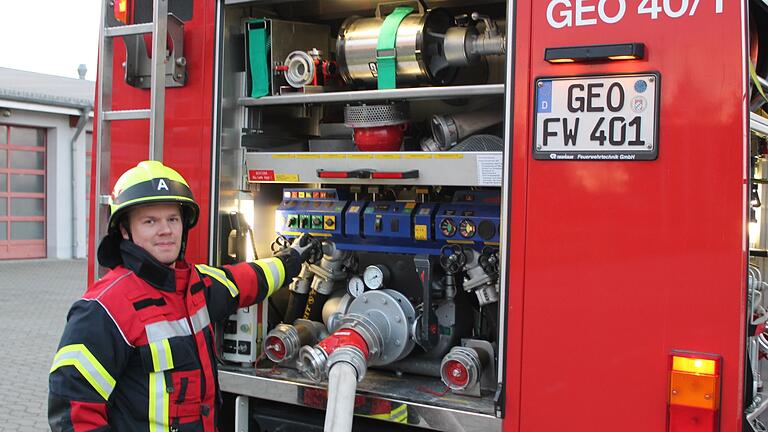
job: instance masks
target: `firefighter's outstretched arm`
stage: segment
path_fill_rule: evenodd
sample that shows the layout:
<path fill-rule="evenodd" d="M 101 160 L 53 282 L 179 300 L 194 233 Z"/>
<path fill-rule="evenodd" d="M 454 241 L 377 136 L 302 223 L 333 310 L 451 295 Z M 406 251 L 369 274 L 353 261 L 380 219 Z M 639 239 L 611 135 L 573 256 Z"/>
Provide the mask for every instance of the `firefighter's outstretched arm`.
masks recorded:
<path fill-rule="evenodd" d="M 305 234 L 293 240 L 290 246 L 278 252 L 271 258 L 260 259 L 249 263 L 241 263 L 219 267 L 213 267 L 202 265 L 195 266 L 206 282 L 206 294 L 209 313 L 212 321 L 220 321 L 235 312 L 237 308 L 250 306 L 267 298 L 282 287 L 286 283 L 298 275 L 302 264 L 312 253 L 316 249 L 320 247 L 319 242 L 313 241 L 310 235 Z"/>
<path fill-rule="evenodd" d="M 104 307 L 97 300 L 80 300 L 71 307 L 58 350 L 53 360 L 49 377 L 48 419 L 52 432 L 83 430 L 108 431 L 107 405 L 130 356 L 131 348 Z"/>

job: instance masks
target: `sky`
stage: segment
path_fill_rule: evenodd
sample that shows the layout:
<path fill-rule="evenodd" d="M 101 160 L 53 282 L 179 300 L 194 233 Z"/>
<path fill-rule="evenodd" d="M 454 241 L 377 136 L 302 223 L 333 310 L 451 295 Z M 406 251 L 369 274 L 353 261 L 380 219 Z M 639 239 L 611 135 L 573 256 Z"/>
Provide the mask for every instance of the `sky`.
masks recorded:
<path fill-rule="evenodd" d="M 73 78 L 78 78 L 77 68 L 80 63 L 87 65 L 86 79 L 95 81 L 97 72 L 97 58 L 99 42 L 99 30 L 100 10 L 103 0 L 0 0 L 0 67 L 10 68 Z"/>

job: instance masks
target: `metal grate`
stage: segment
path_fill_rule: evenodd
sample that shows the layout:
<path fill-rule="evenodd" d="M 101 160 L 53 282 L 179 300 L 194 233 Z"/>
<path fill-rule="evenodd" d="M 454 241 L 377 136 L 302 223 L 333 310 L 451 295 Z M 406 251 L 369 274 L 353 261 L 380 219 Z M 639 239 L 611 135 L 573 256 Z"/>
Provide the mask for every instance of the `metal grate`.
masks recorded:
<path fill-rule="evenodd" d="M 391 103 L 393 104 L 371 105 L 364 105 L 346 106 L 344 112 L 345 121 L 344 122 L 346 126 L 356 128 L 385 126 L 401 124 L 408 122 L 408 109 L 406 104 L 400 103 Z"/>

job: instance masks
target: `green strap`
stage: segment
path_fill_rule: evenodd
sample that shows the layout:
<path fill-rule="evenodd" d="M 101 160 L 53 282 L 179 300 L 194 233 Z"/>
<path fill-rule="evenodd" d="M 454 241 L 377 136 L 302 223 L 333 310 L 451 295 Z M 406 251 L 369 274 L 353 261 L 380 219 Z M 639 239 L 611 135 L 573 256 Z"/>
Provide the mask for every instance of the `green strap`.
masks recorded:
<path fill-rule="evenodd" d="M 392 89 L 396 88 L 396 49 L 397 33 L 401 23 L 414 9 L 409 6 L 399 6 L 389 15 L 385 19 L 380 30 L 377 47 L 377 72 L 378 89 Z"/>
<path fill-rule="evenodd" d="M 248 55 L 250 68 L 252 89 L 251 93 L 251 97 L 256 98 L 269 95 L 269 71 L 267 55 L 267 43 L 266 26 L 263 20 L 253 20 L 248 22 L 262 25 L 258 28 L 248 28 L 248 41 L 249 51 Z"/>

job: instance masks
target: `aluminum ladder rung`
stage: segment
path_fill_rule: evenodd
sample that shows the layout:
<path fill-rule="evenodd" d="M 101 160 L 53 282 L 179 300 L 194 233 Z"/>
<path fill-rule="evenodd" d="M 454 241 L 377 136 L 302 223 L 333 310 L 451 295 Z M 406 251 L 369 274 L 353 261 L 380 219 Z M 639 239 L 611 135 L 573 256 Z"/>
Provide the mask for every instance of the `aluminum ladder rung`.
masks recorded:
<path fill-rule="evenodd" d="M 135 110 L 127 110 L 105 111 L 103 113 L 103 119 L 111 121 L 118 120 L 126 120 L 149 119 L 151 116 L 151 109 L 137 109 Z"/>
<path fill-rule="evenodd" d="M 153 32 L 154 22 L 148 22 L 150 23 L 134 24 L 110 27 L 106 27 L 104 33 L 105 37 L 114 37 L 134 35 L 149 33 Z"/>

